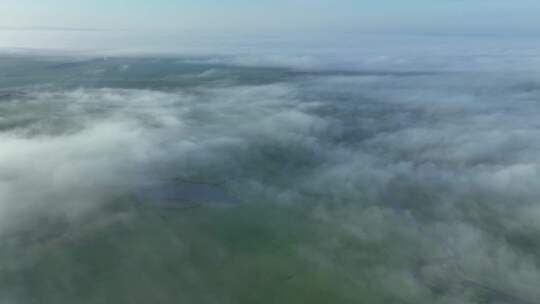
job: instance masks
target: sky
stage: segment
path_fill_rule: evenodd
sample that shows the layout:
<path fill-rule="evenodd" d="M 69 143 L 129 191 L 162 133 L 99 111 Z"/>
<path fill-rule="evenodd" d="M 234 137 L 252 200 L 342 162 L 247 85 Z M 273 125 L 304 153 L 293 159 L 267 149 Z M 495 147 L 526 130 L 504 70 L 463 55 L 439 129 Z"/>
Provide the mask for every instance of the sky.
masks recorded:
<path fill-rule="evenodd" d="M 506 1 L 500 0 L 322 0 L 229 0 L 225 1 L 209 0 L 90 0 L 2 0 L 0 12 L 0 27 L 7 29 L 49 29 L 161 30 L 225 32 L 266 31 L 282 32 L 299 31 L 328 31 L 405 32 L 425 33 L 430 32 L 468 34 L 466 33 L 516 34 L 537 32 L 540 24 L 538 17 L 540 10 L 540 2 L 535 0 Z"/>
<path fill-rule="evenodd" d="M 318 51 L 331 52 L 336 49 L 349 50 L 371 48 L 377 48 L 378 41 L 364 41 L 360 34 L 410 34 L 446 40 L 450 37 L 465 37 L 494 36 L 508 38 L 520 37 L 535 38 L 540 32 L 540 1 L 534 0 L 509 1 L 505 0 L 279 0 L 229 0 L 225 1 L 211 0 L 41 0 L 1 0 L 0 5 L 0 50 L 23 49 L 46 50 L 110 51 L 125 53 L 214 53 L 253 53 L 254 49 L 268 53 L 271 47 L 283 55 L 284 51 L 296 54 Z M 403 49 L 414 43 L 408 38 L 399 43 L 397 51 L 403 55 Z M 441 44 L 430 42 L 429 47 L 438 47 L 432 55 L 447 51 Z M 418 54 L 423 52 L 424 44 L 416 44 L 416 48 L 409 53 Z M 453 41 L 450 48 L 454 50 L 462 46 L 462 41 Z M 384 46 L 390 53 L 394 48 L 392 44 Z M 497 43 L 498 50 L 504 52 L 500 47 L 505 44 Z M 472 46 L 469 40 L 465 45 Z"/>

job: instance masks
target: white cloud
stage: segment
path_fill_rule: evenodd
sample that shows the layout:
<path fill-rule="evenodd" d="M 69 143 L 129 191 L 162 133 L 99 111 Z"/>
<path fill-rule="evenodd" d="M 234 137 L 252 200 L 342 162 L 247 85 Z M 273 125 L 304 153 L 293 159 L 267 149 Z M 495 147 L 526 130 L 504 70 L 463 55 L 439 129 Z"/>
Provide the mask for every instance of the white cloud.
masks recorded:
<path fill-rule="evenodd" d="M 421 303 L 474 303 L 474 294 L 510 295 L 518 299 L 534 299 L 539 296 L 535 287 L 540 281 L 536 240 L 540 232 L 537 222 L 540 177 L 538 83 L 537 73 L 519 72 L 526 62 L 518 49 L 508 52 L 505 63 L 477 52 L 459 59 L 460 49 L 446 50 L 443 44 L 437 52 L 430 49 L 424 61 L 407 47 L 380 56 L 381 49 L 368 50 L 355 57 L 344 57 L 342 63 L 358 59 L 356 68 L 379 67 L 372 71 L 352 73 L 329 71 L 341 66 L 330 57 L 284 55 L 262 59 L 240 55 L 215 57 L 200 72 L 185 72 L 200 76 L 195 83 L 179 88 L 154 89 L 92 88 L 27 87 L 0 104 L 0 232 L 26 225 L 21 219 L 41 216 L 66 217 L 73 220 L 119 198 L 133 195 L 133 187 L 150 180 L 196 177 L 224 184 L 244 201 L 305 207 L 312 218 L 328 224 L 336 230 L 365 246 L 376 246 L 388 254 L 387 261 L 366 265 L 366 273 L 374 276 L 381 289 L 391 285 L 395 297 Z M 237 72 L 212 63 L 289 66 L 305 71 L 283 70 L 287 77 L 268 78 L 262 85 L 247 85 Z M 307 258 L 333 265 L 332 253 L 351 249 L 333 239 L 320 241 L 325 250 L 305 253 Z M 187 75 L 177 71 L 163 77 L 168 84 L 185 81 Z M 134 58 L 129 65 L 130 76 L 137 76 L 138 63 Z M 193 59 L 170 59 L 181 68 L 184 61 L 194 65 Z M 507 72 L 508 62 L 519 62 L 518 68 Z M 109 72 L 107 64 L 100 62 L 104 76 Z M 473 73 L 463 68 L 475 61 Z M 276 72 L 257 67 L 257 73 Z M 222 81 L 204 82 L 213 76 Z"/>

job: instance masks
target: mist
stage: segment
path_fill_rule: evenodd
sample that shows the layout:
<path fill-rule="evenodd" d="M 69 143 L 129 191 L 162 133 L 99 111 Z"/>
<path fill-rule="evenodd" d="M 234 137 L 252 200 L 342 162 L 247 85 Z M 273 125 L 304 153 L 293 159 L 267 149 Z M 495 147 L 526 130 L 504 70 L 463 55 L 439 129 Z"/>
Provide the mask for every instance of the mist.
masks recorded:
<path fill-rule="evenodd" d="M 51 50 L 4 49 L 0 59 L 0 299 L 6 303 L 146 303 L 150 301 L 200 303 L 361 303 L 535 303 L 540 299 L 539 238 L 540 128 L 538 42 L 527 38 L 357 35 L 346 48 L 340 38 L 237 41 L 213 49 L 210 42 L 180 49 L 159 45 L 153 50 L 133 47 Z"/>

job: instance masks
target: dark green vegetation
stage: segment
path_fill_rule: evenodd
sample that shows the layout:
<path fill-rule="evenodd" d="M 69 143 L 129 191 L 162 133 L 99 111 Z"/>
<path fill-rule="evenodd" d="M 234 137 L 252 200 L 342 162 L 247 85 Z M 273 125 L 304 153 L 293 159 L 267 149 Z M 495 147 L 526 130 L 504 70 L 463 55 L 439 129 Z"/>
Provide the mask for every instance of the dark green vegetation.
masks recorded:
<path fill-rule="evenodd" d="M 51 57 L 45 60 L 22 56 L 0 57 L 0 88 L 7 88 L 42 85 L 58 88 L 117 88 L 167 90 L 187 89 L 199 86 L 208 85 L 226 86 L 235 85 L 258 85 L 271 83 L 291 81 L 297 78 L 320 76 L 417 76 L 434 74 L 433 72 L 415 71 L 366 71 L 362 72 L 346 71 L 300 71 L 287 68 L 257 67 L 243 67 L 230 64 L 214 63 L 215 59 L 206 57 L 182 58 L 171 57 L 145 58 L 106 57 L 95 59 L 88 59 L 72 58 L 68 63 L 64 57 Z M 0 99 L 8 97 L 5 93 L 0 93 Z"/>
<path fill-rule="evenodd" d="M 20 239 L 15 242 L 29 250 L 22 256 L 3 257 L 0 267 L 10 269 L 0 272 L 0 290 L 17 291 L 10 295 L 26 303 L 268 303 L 402 303 L 379 286 L 381 277 L 377 275 L 376 265 L 392 263 L 392 256 L 388 255 L 389 247 L 379 243 L 359 243 L 348 233 L 335 231 L 335 227 L 305 217 L 305 211 L 254 204 L 243 205 L 235 208 L 191 208 L 180 210 L 167 210 L 140 207 L 130 204 L 122 207 L 117 205 L 108 214 L 112 222 L 92 228 L 93 219 L 85 222 L 90 228 L 74 235 L 69 232 L 82 229 L 67 224 L 54 235 L 37 237 L 43 230 L 33 231 L 34 238 Z M 1 246 L 5 253 L 7 246 Z"/>

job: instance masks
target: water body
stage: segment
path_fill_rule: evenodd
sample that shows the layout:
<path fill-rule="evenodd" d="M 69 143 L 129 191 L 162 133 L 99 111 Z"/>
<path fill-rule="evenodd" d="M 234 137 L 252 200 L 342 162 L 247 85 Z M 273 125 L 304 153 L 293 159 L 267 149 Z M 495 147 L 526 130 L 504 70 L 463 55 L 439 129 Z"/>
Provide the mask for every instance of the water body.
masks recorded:
<path fill-rule="evenodd" d="M 158 208 L 188 208 L 200 206 L 210 206 L 233 207 L 240 203 L 239 199 L 230 194 L 219 185 L 195 181 L 188 181 L 174 180 L 172 181 L 155 181 L 146 184 L 136 185 L 134 188 L 138 198 L 142 202 L 146 202 Z"/>

